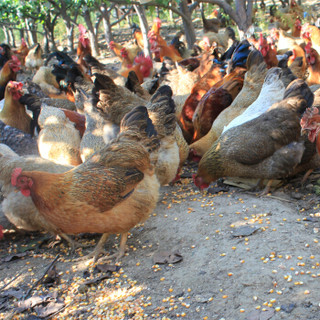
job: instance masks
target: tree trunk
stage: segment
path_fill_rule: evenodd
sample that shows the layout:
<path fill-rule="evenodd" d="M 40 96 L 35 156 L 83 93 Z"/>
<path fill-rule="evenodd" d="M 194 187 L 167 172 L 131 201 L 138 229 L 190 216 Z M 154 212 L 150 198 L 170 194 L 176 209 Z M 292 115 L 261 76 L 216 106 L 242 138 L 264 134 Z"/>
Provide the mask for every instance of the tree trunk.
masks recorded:
<path fill-rule="evenodd" d="M 74 36 L 74 25 L 70 23 L 70 21 L 69 20 L 66 24 L 67 39 L 67 43 L 68 49 L 69 50 L 72 52 L 74 52 L 74 42 L 73 44 Z"/>
<path fill-rule="evenodd" d="M 246 37 L 246 33 L 248 29 L 252 24 L 252 18 L 253 0 L 235 0 L 235 6 L 236 10 L 233 9 L 227 1 L 219 0 L 201 0 L 204 2 L 218 5 L 219 6 L 224 9 L 225 13 L 229 15 L 232 20 L 237 24 L 237 26 L 241 40 Z"/>
<path fill-rule="evenodd" d="M 90 13 L 88 9 L 89 8 L 85 6 L 83 10 L 84 18 L 85 21 L 88 28 L 89 37 L 92 48 L 92 52 L 93 56 L 98 56 L 99 54 L 99 49 L 98 44 L 97 37 L 94 32 L 94 28 L 91 20 Z"/>
<path fill-rule="evenodd" d="M 36 29 L 36 24 L 32 23 L 31 26 L 31 31 L 32 41 L 34 44 L 38 43 L 38 39 Z"/>
<path fill-rule="evenodd" d="M 66 27 L 67 37 L 67 43 L 68 49 L 72 52 L 74 52 L 74 26 L 76 23 L 77 18 L 79 11 L 79 7 L 76 8 L 73 15 L 73 19 L 67 14 L 67 10 L 66 3 L 63 1 L 60 2 L 61 8 L 58 6 L 56 6 L 56 9 L 60 11 L 61 16 L 64 22 Z"/>
<path fill-rule="evenodd" d="M 15 39 L 14 35 L 13 30 L 12 28 L 9 28 L 9 34 L 10 42 L 12 46 L 12 47 L 16 47 Z"/>
<path fill-rule="evenodd" d="M 139 19 L 141 31 L 143 36 L 144 46 L 144 53 L 145 57 L 149 56 L 151 57 L 150 45 L 149 43 L 147 33 L 148 35 L 148 23 L 145 15 L 145 11 L 143 6 L 138 5 L 134 5 L 135 11 L 137 12 Z"/>
<path fill-rule="evenodd" d="M 8 45 L 12 45 L 10 43 L 10 39 L 8 30 L 5 25 L 4 27 L 3 25 L 3 30 L 5 37 L 5 41 Z"/>
<path fill-rule="evenodd" d="M 188 4 L 186 0 L 181 0 L 179 6 L 180 11 L 187 17 L 189 18 L 187 19 L 186 19 L 183 17 L 182 16 L 184 30 L 185 32 L 186 39 L 188 46 L 189 49 L 191 49 L 196 40 L 196 37 L 194 28 L 190 11 L 188 7 Z"/>
<path fill-rule="evenodd" d="M 54 33 L 54 25 L 51 24 L 49 27 L 49 35 L 51 42 L 50 40 L 51 44 L 51 49 L 52 51 L 56 51 L 57 49 L 55 42 Z"/>
<path fill-rule="evenodd" d="M 49 44 L 49 37 L 47 28 L 44 24 L 44 51 L 47 55 L 50 51 Z"/>
<path fill-rule="evenodd" d="M 110 14 L 105 3 L 103 3 L 99 8 L 100 13 L 101 13 L 104 29 L 104 34 L 107 45 L 108 44 L 112 41 L 114 40 L 112 33 L 112 29 L 110 21 Z M 115 53 L 111 50 L 110 50 L 112 55 L 115 56 Z"/>
<path fill-rule="evenodd" d="M 32 40 L 29 27 L 29 23 L 27 18 L 25 18 L 26 35 L 26 39 L 25 39 L 29 47 L 32 45 Z"/>
<path fill-rule="evenodd" d="M 20 37 L 20 39 L 24 38 L 24 30 L 23 29 L 19 29 Z"/>

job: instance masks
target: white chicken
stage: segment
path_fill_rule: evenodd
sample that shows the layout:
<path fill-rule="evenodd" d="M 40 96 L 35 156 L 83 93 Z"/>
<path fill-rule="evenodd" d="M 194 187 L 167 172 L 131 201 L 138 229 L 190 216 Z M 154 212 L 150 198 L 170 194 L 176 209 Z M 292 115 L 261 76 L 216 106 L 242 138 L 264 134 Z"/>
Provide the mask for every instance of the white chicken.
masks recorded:
<path fill-rule="evenodd" d="M 278 67 L 274 67 L 269 69 L 266 75 L 262 88 L 258 97 L 243 113 L 234 119 L 226 126 L 224 128 L 222 133 L 223 133 L 233 127 L 238 126 L 253 119 L 257 117 L 263 113 L 271 106 L 275 103 L 281 101 L 283 98 L 285 90 L 285 86 L 281 80 L 282 70 Z"/>

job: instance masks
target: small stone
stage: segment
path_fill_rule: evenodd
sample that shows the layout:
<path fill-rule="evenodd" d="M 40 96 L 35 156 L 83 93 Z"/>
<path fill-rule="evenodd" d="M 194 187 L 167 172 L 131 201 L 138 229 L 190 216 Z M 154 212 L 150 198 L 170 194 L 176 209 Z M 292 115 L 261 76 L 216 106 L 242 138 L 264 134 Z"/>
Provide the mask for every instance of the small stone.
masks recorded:
<path fill-rule="evenodd" d="M 289 303 L 291 304 L 287 304 L 281 305 L 281 310 L 287 313 L 291 313 L 296 306 L 296 304 L 294 303 Z"/>
<path fill-rule="evenodd" d="M 293 192 L 291 194 L 292 199 L 293 198 L 299 200 L 302 198 L 302 194 L 301 193 Z"/>

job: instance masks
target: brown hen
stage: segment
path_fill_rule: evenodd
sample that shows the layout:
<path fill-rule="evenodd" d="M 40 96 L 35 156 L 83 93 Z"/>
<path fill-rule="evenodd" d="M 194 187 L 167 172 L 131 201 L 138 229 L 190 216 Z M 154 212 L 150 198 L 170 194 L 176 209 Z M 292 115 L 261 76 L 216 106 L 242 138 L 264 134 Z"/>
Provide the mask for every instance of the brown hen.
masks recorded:
<path fill-rule="evenodd" d="M 207 187 L 211 182 L 216 180 L 221 177 L 238 177 L 268 179 L 275 179 L 284 178 L 291 174 L 295 173 L 295 169 L 300 163 L 305 149 L 304 142 L 300 135 L 300 120 L 301 116 L 307 107 L 311 106 L 313 102 L 313 94 L 305 82 L 300 79 L 296 79 L 290 84 L 287 89 L 283 100 L 275 104 L 266 112 L 257 118 L 236 127 L 231 128 L 224 133 L 220 137 L 206 153 L 200 161 L 197 174 L 194 178 L 195 184 L 200 188 Z"/>
<path fill-rule="evenodd" d="M 96 260 L 102 251 L 103 245 L 109 234 L 118 233 L 122 234 L 118 258 L 124 255 L 127 238 L 129 230 L 139 223 L 145 221 L 156 205 L 159 193 L 159 183 L 154 173 L 153 165 L 150 159 L 150 152 L 155 153 L 159 146 L 159 142 L 156 132 L 145 107 L 138 107 L 125 116 L 121 124 L 121 132 L 115 140 L 104 148 L 96 153 L 86 162 L 65 173 L 55 174 L 33 171 L 22 171 L 19 167 L 14 170 L 12 176 L 12 184 L 22 191 L 23 195 L 30 196 L 41 214 L 56 227 L 56 232 L 63 232 L 69 234 L 74 234 L 86 232 L 93 233 L 104 233 L 97 246 L 91 255 Z"/>

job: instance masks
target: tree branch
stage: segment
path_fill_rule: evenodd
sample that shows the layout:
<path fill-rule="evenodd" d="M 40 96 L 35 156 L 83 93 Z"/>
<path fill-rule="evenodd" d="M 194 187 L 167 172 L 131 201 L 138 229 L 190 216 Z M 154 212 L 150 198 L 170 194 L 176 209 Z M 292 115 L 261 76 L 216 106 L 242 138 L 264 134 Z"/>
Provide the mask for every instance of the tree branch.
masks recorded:
<path fill-rule="evenodd" d="M 224 9 L 224 10 L 230 17 L 233 20 L 238 24 L 239 20 L 239 18 L 235 10 L 224 0 L 201 0 L 201 2 L 206 3 L 215 4 L 219 6 Z"/>
<path fill-rule="evenodd" d="M 130 12 L 133 8 L 133 6 L 132 6 L 126 11 L 128 12 L 126 12 L 116 21 L 109 25 L 112 27 L 116 25 L 120 22 L 125 19 L 125 18 Z"/>
<path fill-rule="evenodd" d="M 155 6 L 163 8 L 170 10 L 183 18 L 183 19 L 188 20 L 188 17 L 184 14 L 178 10 L 178 9 L 171 5 L 167 5 L 155 2 L 156 1 L 150 1 L 152 2 L 148 2 L 148 6 Z M 108 1 L 113 3 L 120 4 L 127 4 L 129 3 L 123 0 L 110 0 Z M 141 3 L 136 1 L 130 1 L 130 4 L 135 5 L 141 6 Z"/>
<path fill-rule="evenodd" d="M 195 1 L 194 3 L 188 6 L 190 13 L 194 12 L 192 11 L 196 9 L 196 8 L 199 4 L 199 2 Z"/>
<path fill-rule="evenodd" d="M 15 30 L 20 30 L 18 31 L 22 30 L 27 32 L 30 31 L 29 29 L 25 28 L 23 28 L 13 27 L 13 24 L 12 23 L 0 22 L 0 26 L 4 26 L 9 27 Z M 34 31 L 41 35 L 45 35 L 45 33 L 35 30 L 32 30 L 33 31 Z"/>

